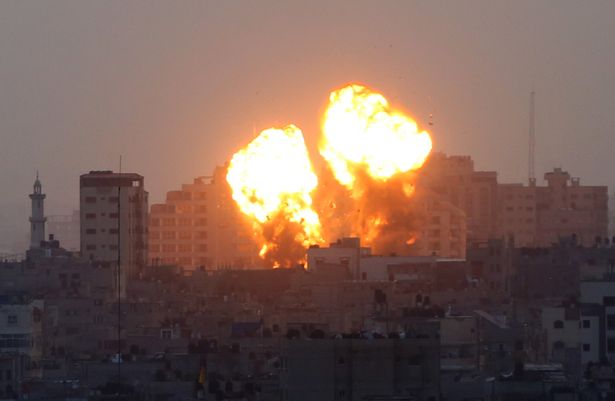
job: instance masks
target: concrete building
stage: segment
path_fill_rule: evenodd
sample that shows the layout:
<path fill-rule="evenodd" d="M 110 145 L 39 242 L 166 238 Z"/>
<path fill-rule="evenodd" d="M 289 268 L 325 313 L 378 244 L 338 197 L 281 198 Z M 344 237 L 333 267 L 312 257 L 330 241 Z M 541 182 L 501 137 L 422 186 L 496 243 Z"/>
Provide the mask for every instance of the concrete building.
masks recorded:
<path fill-rule="evenodd" d="M 175 264 L 193 270 L 200 266 L 211 268 L 226 268 L 231 267 L 242 268 L 254 266 L 257 251 L 249 232 L 242 222 L 226 181 L 226 167 L 218 166 L 211 177 L 198 177 L 190 184 L 183 184 L 181 190 L 169 191 L 163 204 L 152 204 L 150 213 L 149 254 L 151 264 Z"/>
<path fill-rule="evenodd" d="M 588 247 L 595 243 L 596 237 L 607 238 L 608 234 L 608 188 L 604 186 L 581 186 L 579 178 L 572 177 L 560 168 L 556 168 L 545 174 L 546 186 L 514 184 L 500 184 L 499 189 L 498 237 L 513 237 L 517 247 L 547 247 L 557 242 L 560 237 L 576 235 L 578 243 Z"/>
<path fill-rule="evenodd" d="M 580 180 L 559 168 L 545 174 L 546 186 L 540 186 L 533 182 L 528 185 L 518 183 L 504 184 L 497 182 L 497 173 L 488 171 L 475 171 L 472 159 L 468 156 L 451 156 L 441 153 L 434 153 L 419 174 L 418 184 L 429 188 L 465 213 L 468 242 L 483 242 L 492 238 L 514 238 L 516 247 L 545 247 L 557 242 L 559 237 L 576 234 L 581 245 L 593 245 L 597 236 L 604 238 L 608 236 L 608 192 L 606 186 L 581 186 Z"/>
<path fill-rule="evenodd" d="M 433 193 L 426 196 L 422 203 L 423 213 L 426 217 L 426 220 L 422 226 L 414 243 L 411 248 L 411 254 L 418 256 L 435 256 L 451 258 L 464 258 L 466 253 L 467 219 L 466 213 L 459 207 L 447 200 L 443 199 L 438 195 Z"/>
<path fill-rule="evenodd" d="M 31 362 L 35 362 L 41 359 L 42 355 L 42 321 L 44 306 L 44 301 L 40 300 L 35 300 L 28 304 L 0 304 L 0 353 L 8 353 L 21 354 L 27 356 Z"/>
<path fill-rule="evenodd" d="M 79 211 L 75 210 L 72 214 L 66 215 L 53 215 L 47 216 L 47 232 L 53 235 L 56 240 L 60 241 L 63 247 L 68 250 L 76 252 L 80 250 L 80 224 Z"/>
<path fill-rule="evenodd" d="M 465 225 L 468 241 L 484 241 L 494 236 L 496 232 L 497 208 L 497 174 L 493 172 L 475 171 L 473 161 L 470 156 L 449 156 L 443 153 L 434 152 L 420 172 L 418 185 L 426 186 L 442 197 L 442 201 L 446 201 L 458 208 L 465 213 Z"/>
<path fill-rule="evenodd" d="M 430 401 L 438 400 L 440 391 L 439 342 L 435 330 L 433 337 L 394 339 L 335 339 L 289 340 L 282 345 L 282 371 L 280 375 L 281 400 L 304 401 L 328 401 L 341 400 L 348 401 L 392 399 L 412 399 Z"/>
<path fill-rule="evenodd" d="M 81 255 L 96 264 L 114 266 L 118 260 L 118 243 L 120 260 L 122 270 L 130 276 L 136 276 L 144 267 L 147 260 L 148 218 L 148 194 L 144 188 L 144 178 L 140 175 L 133 173 L 114 173 L 110 171 L 93 171 L 80 176 L 80 223 Z"/>
<path fill-rule="evenodd" d="M 46 196 L 42 191 L 42 186 L 37 173 L 35 182 L 33 188 L 33 193 L 29 195 L 31 201 L 31 205 L 30 230 L 30 249 L 40 248 L 41 241 L 45 241 L 45 225 L 46 219 L 44 213 L 44 200 Z"/>

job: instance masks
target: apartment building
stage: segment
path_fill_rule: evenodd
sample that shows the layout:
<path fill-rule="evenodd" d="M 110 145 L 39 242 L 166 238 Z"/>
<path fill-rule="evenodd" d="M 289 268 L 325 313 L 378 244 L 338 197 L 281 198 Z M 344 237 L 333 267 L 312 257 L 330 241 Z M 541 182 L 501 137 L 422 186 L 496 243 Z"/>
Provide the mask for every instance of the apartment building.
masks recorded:
<path fill-rule="evenodd" d="M 188 269 L 195 269 L 200 266 L 211 268 L 242 268 L 252 266 L 258 253 L 247 228 L 242 222 L 225 178 L 226 174 L 226 166 L 217 166 L 212 176 L 196 177 L 191 184 L 183 184 L 180 190 L 168 191 L 164 203 L 152 204 L 150 212 L 149 255 L 151 264 L 176 264 Z"/>
<path fill-rule="evenodd" d="M 114 173 L 110 171 L 93 171 L 80 176 L 80 240 L 82 256 L 94 263 L 104 266 L 112 266 L 116 264 L 119 256 L 122 270 L 132 277 L 136 276 L 145 266 L 147 258 L 148 222 L 148 194 L 144 187 L 144 177 L 134 173 Z"/>

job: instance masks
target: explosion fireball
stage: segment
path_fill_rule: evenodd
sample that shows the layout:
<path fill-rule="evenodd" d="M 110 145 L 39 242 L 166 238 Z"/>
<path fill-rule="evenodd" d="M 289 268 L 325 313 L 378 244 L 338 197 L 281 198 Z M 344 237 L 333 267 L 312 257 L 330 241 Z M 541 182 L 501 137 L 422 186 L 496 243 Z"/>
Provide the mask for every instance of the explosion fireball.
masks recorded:
<path fill-rule="evenodd" d="M 305 259 L 305 249 L 311 244 L 323 242 L 318 214 L 313 210 L 311 194 L 318 185 L 318 179 L 312 168 L 301 130 L 292 124 L 281 129 L 271 128 L 263 131 L 244 148 L 235 153 L 230 162 L 227 174 L 227 181 L 231 188 L 233 198 L 241 210 L 251 221 L 253 230 L 257 241 L 261 247 L 260 256 L 267 262 L 275 266 L 289 266 Z"/>
<path fill-rule="evenodd" d="M 417 125 L 413 120 L 400 112 L 391 109 L 384 96 L 358 84 L 352 84 L 331 93 L 329 105 L 324 116 L 323 137 L 320 146 L 320 152 L 331 168 L 336 179 L 348 189 L 353 189 L 356 180 L 357 170 L 363 170 L 375 180 L 385 181 L 398 173 L 403 173 L 420 168 L 431 151 L 432 143 L 430 136 L 427 132 L 418 130 Z"/>
<path fill-rule="evenodd" d="M 408 252 L 414 244 L 419 233 L 417 229 L 422 218 L 420 203 L 416 198 L 414 183 L 416 170 L 420 169 L 431 152 L 432 142 L 429 133 L 419 130 L 415 121 L 401 112 L 391 108 L 384 96 L 358 84 L 352 84 L 331 92 L 322 125 L 322 136 L 319 147 L 320 153 L 327 162 L 334 179 L 322 178 L 328 188 L 319 192 L 319 203 L 332 204 L 336 207 L 319 209 L 327 238 L 334 238 L 351 235 L 358 236 L 377 253 Z M 335 189 L 335 181 L 343 186 L 346 190 Z"/>

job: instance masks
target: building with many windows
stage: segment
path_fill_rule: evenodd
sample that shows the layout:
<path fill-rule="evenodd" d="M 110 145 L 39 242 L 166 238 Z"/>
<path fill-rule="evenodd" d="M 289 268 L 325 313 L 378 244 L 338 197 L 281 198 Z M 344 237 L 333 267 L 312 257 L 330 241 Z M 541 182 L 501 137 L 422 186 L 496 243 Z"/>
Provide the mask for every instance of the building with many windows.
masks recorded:
<path fill-rule="evenodd" d="M 451 156 L 441 153 L 433 153 L 418 177 L 418 184 L 429 188 L 444 200 L 457 207 L 465 213 L 468 242 L 483 242 L 492 238 L 512 238 L 516 247 L 542 247 L 557 243 L 560 237 L 567 237 L 575 234 L 580 245 L 593 245 L 597 237 L 605 238 L 608 234 L 608 188 L 604 186 L 582 186 L 580 180 L 559 168 L 545 174 L 546 185 L 540 186 L 533 180 L 527 186 L 520 183 L 497 183 L 497 172 L 487 171 L 475 171 L 472 159 L 468 156 Z"/>
<path fill-rule="evenodd" d="M 211 268 L 226 268 L 230 267 L 241 268 L 253 266 L 257 252 L 250 235 L 241 221 L 239 212 L 232 198 L 231 193 L 225 178 L 226 167 L 218 166 L 214 171 L 213 176 L 196 177 L 191 184 L 183 184 L 180 190 L 169 191 L 164 203 L 152 204 L 150 212 L 149 254 L 150 264 L 176 264 L 189 269 L 194 269 L 200 266 Z"/>
<path fill-rule="evenodd" d="M 83 257 L 95 263 L 105 266 L 112 266 L 116 264 L 119 256 L 122 270 L 130 276 L 136 276 L 144 267 L 147 260 L 148 218 L 148 194 L 144 188 L 144 177 L 134 173 L 114 173 L 110 171 L 92 171 L 80 176 L 80 216 L 81 226 L 80 233 L 81 253 Z"/>

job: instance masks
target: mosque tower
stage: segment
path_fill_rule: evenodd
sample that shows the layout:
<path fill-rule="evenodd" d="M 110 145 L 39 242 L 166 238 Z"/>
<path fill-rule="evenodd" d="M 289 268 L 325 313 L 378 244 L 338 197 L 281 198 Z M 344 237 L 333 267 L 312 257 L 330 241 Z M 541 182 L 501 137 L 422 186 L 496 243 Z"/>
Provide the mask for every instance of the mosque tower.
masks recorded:
<path fill-rule="evenodd" d="M 38 176 L 38 171 L 37 173 L 33 188 L 34 188 L 33 193 L 29 195 L 32 209 L 30 220 L 31 226 L 31 233 L 30 249 L 40 248 L 42 242 L 45 238 L 45 226 L 46 218 L 44 215 L 44 200 L 46 195 L 42 193 L 42 186 Z"/>

